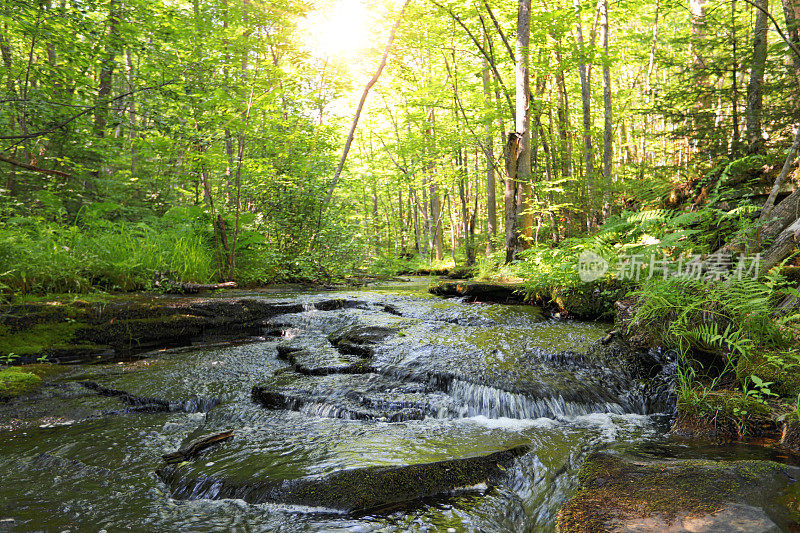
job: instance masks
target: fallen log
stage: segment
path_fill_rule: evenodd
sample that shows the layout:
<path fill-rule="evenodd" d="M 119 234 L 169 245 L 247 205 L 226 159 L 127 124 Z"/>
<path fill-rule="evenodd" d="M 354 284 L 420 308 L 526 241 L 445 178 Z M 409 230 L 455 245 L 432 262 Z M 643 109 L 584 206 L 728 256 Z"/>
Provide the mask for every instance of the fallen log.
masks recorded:
<path fill-rule="evenodd" d="M 774 239 L 793 222 L 800 217 L 800 188 L 772 208 L 768 216 L 759 218 L 763 225 L 748 234 L 736 234 L 731 241 L 724 245 L 711 255 L 722 256 L 740 252 L 755 253 L 762 249 L 765 243 L 769 243 Z"/>
<path fill-rule="evenodd" d="M 771 245 L 761 256 L 761 263 L 759 267 L 760 272 L 765 273 L 785 259 L 793 252 L 800 240 L 800 218 L 798 218 L 775 238 L 774 242 Z"/>
<path fill-rule="evenodd" d="M 221 289 L 230 289 L 237 288 L 238 284 L 234 281 L 212 284 L 203 284 L 184 282 L 178 282 L 166 279 L 155 281 L 155 286 L 161 288 L 165 294 L 194 294 L 205 291 Z"/>
<path fill-rule="evenodd" d="M 177 463 L 194 458 L 202 451 L 210 447 L 227 440 L 233 437 L 234 433 L 232 430 L 203 437 L 194 441 L 188 445 L 174 452 L 162 455 L 162 459 L 168 464 Z"/>
<path fill-rule="evenodd" d="M 769 196 L 762 210 L 761 219 L 764 220 L 769 217 L 773 209 L 773 205 L 781 186 L 788 175 L 794 161 L 800 148 L 800 124 L 796 124 L 795 129 L 794 140 L 781 171 L 775 181 Z"/>

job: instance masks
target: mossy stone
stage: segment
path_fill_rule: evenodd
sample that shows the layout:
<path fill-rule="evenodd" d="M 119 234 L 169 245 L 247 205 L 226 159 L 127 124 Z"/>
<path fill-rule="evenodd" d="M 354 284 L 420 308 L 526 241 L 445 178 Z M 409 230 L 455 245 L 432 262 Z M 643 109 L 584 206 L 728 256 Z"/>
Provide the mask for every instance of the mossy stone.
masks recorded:
<path fill-rule="evenodd" d="M 28 329 L 17 331 L 11 331 L 8 327 L 0 325 L 0 356 L 6 356 L 13 354 L 21 356 L 25 355 L 46 353 L 52 346 L 68 344 L 81 325 L 76 322 L 63 322 L 61 323 L 49 323 L 37 324 Z"/>
<path fill-rule="evenodd" d="M 34 391 L 42 384 L 42 378 L 35 374 L 30 372 L 26 372 L 18 368 L 13 367 L 0 371 L 0 397 L 8 399 Z"/>
<path fill-rule="evenodd" d="M 710 515 L 720 510 L 729 502 L 745 503 L 760 506 L 767 500 L 777 498 L 798 472 L 797 468 L 761 460 L 731 461 L 643 459 L 623 457 L 610 452 L 600 452 L 589 457 L 579 470 L 580 487 L 575 497 L 563 506 L 558 515 L 558 531 L 562 533 L 577 533 L 610 531 L 618 521 L 633 518 L 661 517 L 669 522 L 677 517 Z"/>
<path fill-rule="evenodd" d="M 769 360 L 766 353 L 756 353 L 748 356 L 739 358 L 737 365 L 737 374 L 741 376 L 746 376 L 755 375 L 760 378 L 765 382 L 772 382 L 770 389 L 775 393 L 785 397 L 796 399 L 800 392 L 800 372 L 796 367 L 788 368 L 782 368 L 780 364 Z M 776 357 L 773 361 L 777 361 L 780 358 Z"/>

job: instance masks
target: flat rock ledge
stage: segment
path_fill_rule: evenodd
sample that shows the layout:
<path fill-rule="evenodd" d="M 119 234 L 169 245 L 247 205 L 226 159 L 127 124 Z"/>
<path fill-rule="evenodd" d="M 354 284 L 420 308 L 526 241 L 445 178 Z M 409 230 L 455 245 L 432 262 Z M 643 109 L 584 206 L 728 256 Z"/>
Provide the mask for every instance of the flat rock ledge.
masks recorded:
<path fill-rule="evenodd" d="M 310 308 L 327 311 L 359 304 L 337 299 L 310 304 L 271 302 L 256 298 L 199 297 L 146 295 L 109 296 L 106 302 L 66 301 L 38 302 L 12 306 L 0 313 L 0 356 L 13 353 L 19 356 L 15 364 L 32 363 L 44 355 L 50 363 L 78 363 L 95 362 L 170 348 L 212 343 L 255 339 L 269 333 L 266 326 L 268 320 L 279 315 L 302 312 Z"/>
<path fill-rule="evenodd" d="M 168 486 L 175 499 L 240 499 L 252 503 L 270 502 L 305 506 L 355 515 L 371 512 L 378 512 L 406 504 L 412 505 L 421 499 L 447 496 L 467 491 L 482 490 L 503 480 L 516 457 L 529 452 L 527 445 L 482 455 L 427 463 L 396 466 L 376 466 L 343 470 L 322 476 L 309 476 L 289 480 L 233 477 L 228 478 L 223 475 L 203 476 L 193 464 L 165 465 L 157 470 L 157 474 Z"/>
<path fill-rule="evenodd" d="M 742 460 L 724 461 L 681 459 L 655 459 L 623 456 L 613 452 L 599 452 L 589 457 L 579 471 L 579 489 L 575 497 L 564 505 L 558 513 L 557 524 L 559 533 L 639 532 L 644 533 L 684 532 L 705 533 L 771 533 L 794 529 L 800 516 L 797 480 L 800 476 L 800 468 L 764 460 Z"/>

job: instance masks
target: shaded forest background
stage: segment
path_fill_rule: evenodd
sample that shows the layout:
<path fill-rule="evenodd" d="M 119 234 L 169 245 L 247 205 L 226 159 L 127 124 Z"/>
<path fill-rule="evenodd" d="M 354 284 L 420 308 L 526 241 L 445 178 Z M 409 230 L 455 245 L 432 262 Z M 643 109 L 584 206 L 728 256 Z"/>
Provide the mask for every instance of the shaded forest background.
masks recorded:
<path fill-rule="evenodd" d="M 313 2 L 232 0 L 65 0 L 3 1 L 0 35 L 0 289 L 16 292 L 55 292 L 147 288 L 160 276 L 195 282 L 235 280 L 247 284 L 302 280 L 328 281 L 363 272 L 388 274 L 460 263 L 529 280 L 563 274 L 564 251 L 584 247 L 629 247 L 673 253 L 714 251 L 735 233 L 755 224 L 789 152 L 800 115 L 800 63 L 799 0 L 744 0 L 519 2 L 418 0 L 405 6 L 382 76 L 369 95 L 341 179 L 333 180 L 356 96 L 377 65 L 401 4 L 388 2 L 369 7 L 372 42 L 353 56 L 314 48 Z M 795 167 L 790 164 L 770 201 L 779 201 L 794 190 Z"/>

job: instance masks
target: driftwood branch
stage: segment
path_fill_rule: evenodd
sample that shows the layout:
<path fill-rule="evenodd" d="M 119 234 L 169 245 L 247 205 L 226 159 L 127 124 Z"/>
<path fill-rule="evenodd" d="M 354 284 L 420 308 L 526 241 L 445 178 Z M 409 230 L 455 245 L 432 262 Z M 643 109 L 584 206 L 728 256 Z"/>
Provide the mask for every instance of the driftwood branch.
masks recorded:
<path fill-rule="evenodd" d="M 198 439 L 186 446 L 174 452 L 162 455 L 162 459 L 168 464 L 177 463 L 194 458 L 202 451 L 210 447 L 225 441 L 233 437 L 234 431 L 226 431 Z"/>

